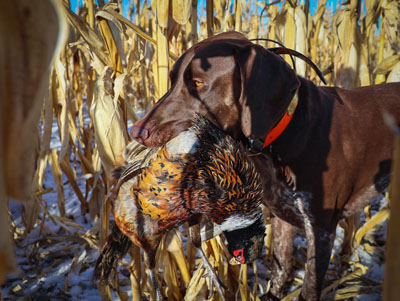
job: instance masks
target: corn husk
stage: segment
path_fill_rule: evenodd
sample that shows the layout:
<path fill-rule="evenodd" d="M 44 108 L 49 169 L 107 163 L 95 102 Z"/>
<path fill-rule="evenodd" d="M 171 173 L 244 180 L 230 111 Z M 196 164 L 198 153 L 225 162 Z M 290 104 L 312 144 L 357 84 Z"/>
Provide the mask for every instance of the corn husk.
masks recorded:
<path fill-rule="evenodd" d="M 95 137 L 102 165 L 109 177 L 111 177 L 112 170 L 117 166 L 123 165 L 123 159 L 122 154 L 128 140 L 126 129 L 123 122 L 121 111 L 118 105 L 118 94 L 115 94 L 112 98 L 112 91 L 110 91 L 107 83 L 110 75 L 106 69 L 102 76 L 98 80 L 95 91 L 96 102 L 92 108 L 94 119 Z"/>
<path fill-rule="evenodd" d="M 2 225 L 0 236 L 0 283 L 4 280 L 5 274 L 15 271 L 14 250 L 10 242 L 8 227 L 7 202 L 8 197 L 24 201 L 30 200 L 33 193 L 32 184 L 34 173 L 35 147 L 38 137 L 37 127 L 44 98 L 47 97 L 50 65 L 63 46 L 67 33 L 65 19 L 60 10 L 60 4 L 55 1 L 42 1 L 38 3 L 20 0 L 12 2 L 1 2 L 0 7 L 0 70 L 0 99 L 2 108 L 0 114 L 0 138 L 2 142 L 0 154 L 0 198 L 1 214 L 0 218 Z"/>

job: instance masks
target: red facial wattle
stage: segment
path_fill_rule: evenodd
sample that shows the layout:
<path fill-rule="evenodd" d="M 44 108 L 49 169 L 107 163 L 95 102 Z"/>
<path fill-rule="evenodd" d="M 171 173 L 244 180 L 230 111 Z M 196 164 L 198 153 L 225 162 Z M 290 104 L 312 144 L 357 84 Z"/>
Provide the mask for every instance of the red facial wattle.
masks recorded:
<path fill-rule="evenodd" d="M 237 261 L 243 264 L 244 264 L 246 260 L 245 259 L 243 252 L 243 249 L 238 249 L 234 251 L 233 254 Z"/>

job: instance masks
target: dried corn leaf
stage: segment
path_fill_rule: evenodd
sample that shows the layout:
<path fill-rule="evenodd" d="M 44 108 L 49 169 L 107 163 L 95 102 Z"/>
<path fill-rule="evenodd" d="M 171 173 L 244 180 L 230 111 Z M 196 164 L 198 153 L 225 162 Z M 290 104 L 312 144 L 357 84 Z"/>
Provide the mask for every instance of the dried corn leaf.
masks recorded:
<path fill-rule="evenodd" d="M 40 207 L 38 203 L 37 198 L 34 198 L 33 200 L 24 204 L 24 212 L 22 215 L 22 220 L 27 232 L 28 232 L 32 229 L 36 222 L 38 217 Z M 41 154 L 37 161 L 36 173 L 33 182 L 33 186 L 37 189 L 41 189 L 43 186 L 45 171 L 47 166 L 48 158 L 48 154 Z"/>
<path fill-rule="evenodd" d="M 235 0 L 235 31 L 241 32 L 241 23 L 242 9 L 241 0 Z"/>
<path fill-rule="evenodd" d="M 255 278 L 253 288 L 252 294 L 259 300 L 258 295 L 257 297 L 258 291 L 258 270 L 256 261 L 254 261 L 253 264 L 253 269 Z"/>
<path fill-rule="evenodd" d="M 125 24 L 120 21 L 112 12 L 116 13 L 114 9 L 116 5 L 113 3 L 109 3 L 100 11 L 96 13 L 96 17 L 100 20 L 108 20 L 107 25 L 108 23 L 109 31 L 107 28 L 107 45 L 111 45 L 113 49 L 110 53 L 111 53 L 114 67 L 115 65 L 119 73 L 123 73 L 123 66 L 126 66 L 126 50 L 128 50 L 127 45 L 124 45 L 122 37 L 123 36 L 127 39 L 129 39 L 128 33 L 131 29 L 126 27 Z M 102 33 L 105 34 L 106 32 Z"/>
<path fill-rule="evenodd" d="M 86 214 L 88 211 L 88 206 L 82 193 L 76 181 L 75 173 L 74 172 L 71 166 L 68 156 L 65 156 L 63 161 L 61 161 L 60 166 L 65 175 L 70 183 L 70 184 L 79 200 L 81 204 L 81 214 Z"/>
<path fill-rule="evenodd" d="M 285 30 L 284 39 L 284 43 L 285 47 L 292 49 L 296 49 L 296 29 L 295 14 L 295 10 L 291 7 L 287 7 L 285 18 L 285 23 L 284 32 Z M 290 64 L 291 64 L 291 60 L 289 56 L 285 56 L 285 60 Z M 289 6 L 288 4 L 285 6 Z"/>
<path fill-rule="evenodd" d="M 172 16 L 177 23 L 181 25 L 185 25 L 188 21 L 191 15 L 192 1 L 188 0 L 173 0 L 172 3 Z"/>
<path fill-rule="evenodd" d="M 398 62 L 392 69 L 387 78 L 387 82 L 400 82 L 400 62 Z"/>
<path fill-rule="evenodd" d="M 211 247 L 211 249 L 210 249 L 212 252 L 214 260 L 214 266 L 216 266 L 218 267 L 220 260 L 219 256 L 220 252 L 220 249 L 218 244 L 216 240 L 216 238 L 213 238 L 208 241 L 208 242 Z"/>
<path fill-rule="evenodd" d="M 239 287 L 240 297 L 241 295 L 241 300 L 249 300 L 249 289 L 247 283 L 247 264 L 244 264 L 240 265 Z"/>
<path fill-rule="evenodd" d="M 382 60 L 375 69 L 374 72 L 374 73 L 379 74 L 384 74 L 392 71 L 394 67 L 400 60 L 400 55 L 393 55 Z"/>
<path fill-rule="evenodd" d="M 123 72 L 121 56 L 116 42 L 115 36 L 114 36 L 112 31 L 108 20 L 99 17 L 99 14 L 96 14 L 96 16 L 99 20 L 98 24 L 99 24 L 100 29 L 106 44 L 110 57 L 109 61 L 110 61 L 112 65 L 111 65 L 117 74 L 121 74 Z"/>
<path fill-rule="evenodd" d="M 132 298 L 135 299 L 139 299 L 141 296 L 141 291 L 142 291 L 140 283 L 141 275 L 142 277 L 141 267 L 140 262 L 141 264 L 140 248 L 134 245 L 133 245 L 130 250 L 131 263 L 128 268 L 130 272 L 130 278 L 132 293 Z"/>
<path fill-rule="evenodd" d="M 266 255 L 271 259 L 272 259 L 273 253 L 273 237 L 272 228 L 271 224 L 266 224 L 266 235 L 264 239 L 264 243 L 266 247 Z"/>
<path fill-rule="evenodd" d="M 169 0 L 156 0 L 157 4 L 157 21 L 159 26 L 165 29 L 168 25 L 169 7 Z"/>
<path fill-rule="evenodd" d="M 53 101 L 54 93 L 56 93 L 56 75 L 54 69 L 53 69 L 51 78 L 50 83 L 50 90 L 49 97 L 45 99 L 44 108 L 43 106 L 44 113 L 44 117 L 42 118 L 43 126 L 43 134 L 40 143 L 40 155 L 47 154 L 50 150 L 50 146 L 52 130 L 53 120 L 53 107 L 52 103 Z"/>
<path fill-rule="evenodd" d="M 86 0 L 88 1 L 85 1 L 86 6 L 88 10 L 87 20 L 86 20 L 89 25 L 91 29 L 94 29 L 94 1 L 90 0 Z"/>
<path fill-rule="evenodd" d="M 182 300 L 181 295 L 179 287 L 179 281 L 176 266 L 174 261 L 172 257 L 168 251 L 167 253 L 167 247 L 168 245 L 167 240 L 168 234 L 163 237 L 157 252 L 156 261 L 162 263 L 163 271 L 163 278 L 166 284 L 165 294 L 164 295 L 173 300 Z"/>
<path fill-rule="evenodd" d="M 321 0 L 323 1 L 319 1 L 317 10 L 314 16 L 313 15 L 313 20 L 315 23 L 315 31 L 314 29 L 311 45 L 313 47 L 311 48 L 316 50 L 317 46 L 317 41 L 321 27 L 322 26 L 324 13 L 325 13 L 326 5 L 327 0 Z M 313 57 L 316 55 L 315 54 L 311 56 Z"/>
<path fill-rule="evenodd" d="M 60 216 L 50 214 L 48 210 L 47 209 L 47 203 L 43 201 L 43 199 L 39 196 L 35 198 L 35 201 L 38 206 L 49 218 L 54 224 L 54 225 L 58 225 L 65 230 L 71 233 L 72 232 L 74 231 L 65 225 L 61 217 L 58 217 Z M 43 202 L 46 205 L 42 205 Z"/>
<path fill-rule="evenodd" d="M 259 29 L 259 23 L 258 8 L 257 1 L 254 1 L 254 13 L 251 17 L 251 21 L 250 21 L 252 24 L 253 25 L 251 31 L 249 35 L 250 38 L 257 38 L 259 37 L 258 33 Z"/>
<path fill-rule="evenodd" d="M 214 33 L 214 14 L 213 1 L 211 0 L 206 0 L 206 27 L 203 27 L 206 33 L 206 35 L 204 34 L 203 36 L 207 37 L 211 37 Z M 235 0 L 238 1 L 240 0 Z"/>
<path fill-rule="evenodd" d="M 105 242 L 109 233 L 109 222 L 111 210 L 111 200 L 108 196 L 106 199 L 104 188 L 101 185 L 98 180 L 98 173 L 96 178 L 95 176 L 94 186 L 95 188 L 93 191 L 93 196 L 90 200 L 89 207 L 90 214 L 92 215 L 92 218 L 100 213 L 100 245 L 104 245 Z"/>
<path fill-rule="evenodd" d="M 344 238 L 343 238 L 341 254 L 343 257 L 343 255 L 348 257 L 353 253 L 354 249 L 353 243 L 358 226 L 360 218 L 360 215 L 361 214 L 357 213 L 345 218 L 345 220 L 342 220 L 341 226 L 344 228 Z"/>
<path fill-rule="evenodd" d="M 199 266 L 196 271 L 191 278 L 187 288 L 184 300 L 189 301 L 199 301 L 206 300 L 207 298 L 207 291 L 206 278 L 204 277 L 205 269 Z"/>
<path fill-rule="evenodd" d="M 102 300 L 105 301 L 109 301 L 113 300 L 110 289 L 111 288 L 107 285 L 105 285 L 100 282 L 99 282 L 97 287 Z"/>
<path fill-rule="evenodd" d="M 344 288 L 337 290 L 334 295 L 334 300 L 347 300 L 360 296 L 360 295 L 371 294 L 379 292 L 383 289 L 381 285 L 369 287 L 364 287 L 357 283 L 357 284 L 349 286 L 347 286 Z"/>
<path fill-rule="evenodd" d="M 366 274 L 369 268 L 360 264 L 354 264 L 355 270 L 351 273 L 335 281 L 330 285 L 324 289 L 322 291 L 321 295 L 322 297 L 327 295 L 329 291 L 336 289 L 339 285 L 347 281 L 353 280 L 354 279 L 358 279 L 362 276 Z"/>
<path fill-rule="evenodd" d="M 394 46 L 398 40 L 399 33 L 400 11 L 400 7 L 398 1 L 384 1 L 382 5 L 384 17 L 382 21 L 384 30 L 388 39 L 390 43 L 390 44 Z"/>
<path fill-rule="evenodd" d="M 362 43 L 360 52 L 361 50 L 360 64 L 359 69 L 360 69 L 359 73 L 360 81 L 360 85 L 363 86 L 370 85 L 371 83 L 371 75 L 369 71 L 368 52 L 367 47 L 364 43 L 363 45 Z"/>
<path fill-rule="evenodd" d="M 97 17 L 99 22 L 100 22 L 102 18 L 112 22 L 116 26 L 118 30 L 122 33 L 124 30 L 122 23 L 118 18 L 116 18 L 115 14 L 111 13 L 114 12 L 119 15 L 118 11 L 118 7 L 117 3 L 108 2 L 104 7 L 103 5 L 102 10 L 101 10 L 96 13 L 96 19 Z"/>
<path fill-rule="evenodd" d="M 365 30 L 367 39 L 371 33 L 374 23 L 377 23 L 377 20 L 382 10 L 381 11 L 382 4 L 385 0 L 369 0 L 371 1 L 366 1 L 367 11 L 365 18 L 366 18 L 366 28 Z"/>
<path fill-rule="evenodd" d="M 366 222 L 361 228 L 359 228 L 355 236 L 354 245 L 355 248 L 359 246 L 363 237 L 375 227 L 383 222 L 388 218 L 389 214 L 389 209 L 386 208 L 381 210 L 377 213 L 371 217 L 371 219 Z"/>
<path fill-rule="evenodd" d="M 306 15 L 301 7 L 296 7 L 294 10 L 294 17 L 296 34 L 295 41 L 295 49 L 301 53 L 306 55 L 307 43 L 307 30 Z M 296 58 L 295 60 L 296 64 L 296 72 L 301 76 L 305 77 L 306 73 L 306 63 L 300 59 Z"/>
<path fill-rule="evenodd" d="M 220 280 L 224 283 L 228 283 L 228 264 L 227 260 L 223 251 L 226 247 L 224 246 L 222 247 L 223 243 L 219 236 L 209 239 L 208 243 L 211 247 L 212 255 L 212 257 L 209 256 L 209 259 L 210 263 L 213 262 L 213 266 Z M 215 288 L 209 287 L 210 290 Z"/>
<path fill-rule="evenodd" d="M 337 54 L 335 57 L 336 80 L 338 85 L 347 88 L 354 88 L 358 84 L 359 66 L 360 40 L 357 22 L 357 15 L 354 8 L 347 10 L 340 11 L 336 25 L 338 36 L 338 43 Z"/>
<path fill-rule="evenodd" d="M 150 36 L 150 35 L 146 33 L 134 24 L 129 20 L 125 18 L 116 12 L 114 11 L 107 10 L 108 13 L 121 22 L 127 26 L 132 29 L 142 38 L 151 43 L 155 45 L 157 45 L 157 41 Z M 177 59 L 177 56 L 175 55 L 171 55 L 176 59 Z"/>
<path fill-rule="evenodd" d="M 57 121 L 58 121 L 61 143 L 60 158 L 63 158 L 67 153 L 69 146 L 69 140 L 70 138 L 68 129 L 69 125 L 67 100 L 69 99 L 67 95 L 69 88 L 69 83 L 66 77 L 66 69 L 62 63 L 59 57 L 57 57 L 55 63 L 55 68 L 59 85 L 61 86 L 58 90 L 60 94 L 56 101 L 53 101 L 53 106 L 58 109 L 61 107 L 61 111 L 59 111 Z"/>
<path fill-rule="evenodd" d="M 158 84 L 158 90 L 157 97 L 159 98 L 166 93 L 168 89 L 168 85 L 169 77 L 168 78 L 169 71 L 168 48 L 168 42 L 165 30 L 161 27 L 157 27 L 157 62 Z"/>
<path fill-rule="evenodd" d="M 167 235 L 166 242 L 166 247 L 167 251 L 171 253 L 177 264 L 181 273 L 182 280 L 183 280 L 186 286 L 189 283 L 190 277 L 189 271 L 185 255 L 183 249 L 184 251 L 183 244 L 181 234 L 177 229 L 175 229 L 170 231 Z"/>
<path fill-rule="evenodd" d="M 52 192 L 55 190 L 52 188 L 47 188 L 47 189 L 40 191 L 34 193 L 34 196 L 41 196 L 48 193 Z"/>
<path fill-rule="evenodd" d="M 383 28 L 383 24 L 381 21 L 380 34 L 379 45 L 377 57 L 377 63 L 379 64 L 383 61 L 384 57 L 385 39 L 385 37 Z M 377 84 L 381 83 L 385 81 L 385 76 L 382 74 L 378 74 L 375 80 L 375 84 Z"/>
<path fill-rule="evenodd" d="M 68 8 L 64 8 L 66 16 L 67 16 L 69 21 L 74 28 L 78 31 L 86 42 L 87 42 L 91 49 L 104 65 L 112 65 L 107 50 L 106 46 L 101 37 L 92 29 L 78 16 Z"/>
<path fill-rule="evenodd" d="M 67 122 L 69 135 L 71 138 L 71 145 L 77 148 L 76 141 L 78 141 L 82 147 L 83 148 L 85 148 L 85 144 L 81 138 L 81 136 L 79 132 L 76 124 L 76 120 L 74 118 L 71 113 L 71 111 L 70 109 L 67 113 L 68 123 Z M 61 162 L 63 158 L 61 156 L 59 159 L 61 164 Z"/>
<path fill-rule="evenodd" d="M 57 194 L 58 206 L 61 217 L 66 217 L 65 204 L 64 188 L 62 180 L 62 174 L 58 161 L 57 149 L 52 149 L 51 152 L 50 161 L 50 165 L 55 182 L 57 190 Z"/>

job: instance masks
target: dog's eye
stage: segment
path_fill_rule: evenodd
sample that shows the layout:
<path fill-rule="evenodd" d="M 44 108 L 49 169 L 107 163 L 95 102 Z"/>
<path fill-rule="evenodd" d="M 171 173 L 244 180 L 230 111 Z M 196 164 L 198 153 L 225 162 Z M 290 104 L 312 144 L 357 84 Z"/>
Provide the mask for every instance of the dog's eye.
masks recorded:
<path fill-rule="evenodd" d="M 193 83 L 195 87 L 201 87 L 203 84 L 203 82 L 197 80 L 193 80 Z"/>

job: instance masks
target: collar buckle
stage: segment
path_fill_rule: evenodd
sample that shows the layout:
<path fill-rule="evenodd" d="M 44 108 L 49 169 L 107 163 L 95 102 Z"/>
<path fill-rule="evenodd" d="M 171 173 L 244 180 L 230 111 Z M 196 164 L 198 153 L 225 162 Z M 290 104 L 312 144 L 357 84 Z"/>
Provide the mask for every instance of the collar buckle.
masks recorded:
<path fill-rule="evenodd" d="M 248 139 L 248 143 L 249 147 L 248 149 L 249 153 L 254 154 L 258 154 L 262 152 L 264 148 L 263 146 L 263 142 L 261 140 L 255 139 Z"/>

